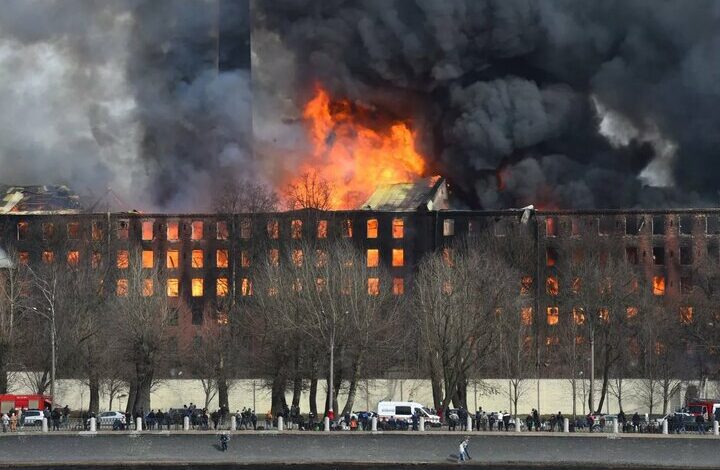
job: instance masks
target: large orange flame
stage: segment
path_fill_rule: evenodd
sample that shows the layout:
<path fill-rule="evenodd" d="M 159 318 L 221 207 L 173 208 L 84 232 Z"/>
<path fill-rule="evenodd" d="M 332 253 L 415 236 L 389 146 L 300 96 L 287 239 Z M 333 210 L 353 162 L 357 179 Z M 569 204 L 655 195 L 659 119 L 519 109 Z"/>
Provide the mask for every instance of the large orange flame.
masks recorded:
<path fill-rule="evenodd" d="M 309 127 L 312 155 L 302 163 L 299 174 L 310 173 L 328 182 L 332 188 L 331 205 L 333 209 L 354 209 L 362 205 L 378 185 L 413 181 L 422 176 L 425 170 L 425 161 L 415 148 L 415 135 L 404 122 L 390 122 L 383 128 L 371 128 L 368 124 L 376 125 L 369 110 L 352 104 L 346 100 L 332 100 L 326 91 L 318 86 L 315 96 L 306 105 L 303 116 Z"/>

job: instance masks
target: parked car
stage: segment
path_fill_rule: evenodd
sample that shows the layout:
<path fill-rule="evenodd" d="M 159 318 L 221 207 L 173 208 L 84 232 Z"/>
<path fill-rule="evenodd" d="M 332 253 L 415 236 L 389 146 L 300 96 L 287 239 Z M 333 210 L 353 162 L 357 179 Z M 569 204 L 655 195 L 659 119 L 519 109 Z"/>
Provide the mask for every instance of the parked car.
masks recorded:
<path fill-rule="evenodd" d="M 125 416 L 123 412 L 117 411 L 109 411 L 100 413 L 97 417 L 97 423 L 98 427 L 112 427 L 117 419 L 123 425 L 125 425 Z"/>
<path fill-rule="evenodd" d="M 34 410 L 25 410 L 22 412 L 21 419 L 24 426 L 41 426 L 44 415 L 43 410 Z"/>
<path fill-rule="evenodd" d="M 697 425 L 695 421 L 695 417 L 692 413 L 682 412 L 671 412 L 662 417 L 658 418 L 654 420 L 655 424 L 656 432 L 662 432 L 662 424 L 664 420 L 668 420 L 668 431 L 671 433 L 683 431 L 687 431 L 688 432 L 697 430 Z"/>

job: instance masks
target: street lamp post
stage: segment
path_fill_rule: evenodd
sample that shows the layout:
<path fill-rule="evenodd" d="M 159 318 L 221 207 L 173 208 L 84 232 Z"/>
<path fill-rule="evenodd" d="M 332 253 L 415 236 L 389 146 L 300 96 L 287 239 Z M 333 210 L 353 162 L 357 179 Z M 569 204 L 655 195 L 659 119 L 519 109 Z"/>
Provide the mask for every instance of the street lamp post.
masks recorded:
<path fill-rule="evenodd" d="M 594 326 L 591 326 L 590 333 L 590 373 L 589 396 L 589 412 L 593 414 L 594 404 L 594 380 L 595 376 L 594 351 L 595 347 L 594 342 Z"/>

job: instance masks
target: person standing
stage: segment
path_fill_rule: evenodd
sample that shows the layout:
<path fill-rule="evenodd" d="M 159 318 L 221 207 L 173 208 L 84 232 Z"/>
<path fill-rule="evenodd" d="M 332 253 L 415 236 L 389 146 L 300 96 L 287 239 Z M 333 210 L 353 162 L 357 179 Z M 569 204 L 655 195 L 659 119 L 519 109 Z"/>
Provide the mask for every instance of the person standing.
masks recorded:
<path fill-rule="evenodd" d="M 228 448 L 229 434 L 224 432 L 219 435 L 220 441 L 221 451 L 225 452 Z"/>
<path fill-rule="evenodd" d="M 7 413 L 3 413 L 2 416 L 2 423 L 3 433 L 6 433 L 10 422 L 10 419 Z"/>
<path fill-rule="evenodd" d="M 707 414 L 704 410 L 703 413 L 697 415 L 696 418 L 696 422 L 698 429 L 699 434 L 705 434 L 705 423 Z"/>
<path fill-rule="evenodd" d="M 469 437 L 466 436 L 464 440 L 459 444 L 459 453 L 457 462 L 465 461 L 471 459 L 467 450 L 467 448 L 469 444 Z"/>
<path fill-rule="evenodd" d="M 11 432 L 15 432 L 17 429 L 17 425 L 18 419 L 15 413 L 16 412 L 12 412 L 10 418 L 10 430 Z"/>

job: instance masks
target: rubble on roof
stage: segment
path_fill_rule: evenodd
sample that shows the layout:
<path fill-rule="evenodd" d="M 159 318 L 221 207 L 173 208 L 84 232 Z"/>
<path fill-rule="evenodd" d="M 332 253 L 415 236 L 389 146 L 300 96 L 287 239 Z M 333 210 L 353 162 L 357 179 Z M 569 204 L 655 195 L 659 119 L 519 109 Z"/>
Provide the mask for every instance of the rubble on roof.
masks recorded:
<path fill-rule="evenodd" d="M 440 176 L 434 176 L 407 183 L 385 184 L 377 186 L 375 191 L 363 205 L 361 209 L 387 211 L 410 211 L 425 210 L 432 211 L 449 209 L 449 201 L 446 180 Z"/>
<path fill-rule="evenodd" d="M 32 185 L 28 186 L 6 185 L 0 185 L 0 214 L 42 214 L 46 213 L 67 214 L 73 214 L 80 213 L 82 209 L 78 195 L 65 185 Z"/>

